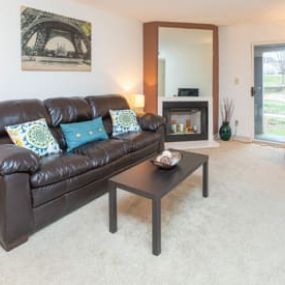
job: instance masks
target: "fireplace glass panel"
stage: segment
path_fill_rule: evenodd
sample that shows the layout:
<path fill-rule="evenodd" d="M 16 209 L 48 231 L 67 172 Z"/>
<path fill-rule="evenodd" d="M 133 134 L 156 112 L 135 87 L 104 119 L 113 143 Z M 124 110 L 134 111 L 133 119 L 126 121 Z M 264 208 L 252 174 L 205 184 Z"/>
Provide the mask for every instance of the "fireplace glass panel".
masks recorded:
<path fill-rule="evenodd" d="M 166 120 L 166 141 L 169 142 L 180 141 L 203 140 L 208 140 L 208 103 L 206 102 L 194 101 L 196 102 L 188 102 L 180 101 L 178 102 L 163 102 L 163 115 Z"/>
<path fill-rule="evenodd" d="M 201 129 L 201 118 L 202 114 L 201 110 L 197 109 L 190 109 L 192 110 L 182 111 L 170 111 L 169 113 L 170 125 L 169 135 L 182 135 L 197 134 L 201 134 L 202 130 Z"/>

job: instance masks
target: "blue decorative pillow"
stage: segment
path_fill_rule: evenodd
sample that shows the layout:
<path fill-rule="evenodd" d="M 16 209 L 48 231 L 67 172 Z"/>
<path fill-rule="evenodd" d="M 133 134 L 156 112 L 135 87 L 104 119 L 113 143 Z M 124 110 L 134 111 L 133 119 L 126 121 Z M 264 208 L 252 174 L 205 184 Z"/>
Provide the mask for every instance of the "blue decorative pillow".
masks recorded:
<path fill-rule="evenodd" d="M 67 151 L 71 151 L 77 147 L 79 146 L 93 141 L 104 140 L 108 139 L 108 136 L 104 127 L 101 116 L 97 118 L 93 120 L 76 123 L 65 124 L 61 124 L 60 126 L 63 132 L 66 141 L 67 147 Z"/>
<path fill-rule="evenodd" d="M 14 144 L 28 149 L 34 152 L 41 157 L 46 155 L 58 153 L 61 151 L 59 146 L 50 131 L 48 127 L 45 119 L 39 119 L 39 120 L 27 122 L 25 123 L 9 126 L 5 128 L 7 132 Z"/>
<path fill-rule="evenodd" d="M 112 135 L 115 136 L 126 133 L 131 132 L 137 132 L 141 130 L 141 129 L 137 121 L 136 115 L 135 112 L 129 109 L 125 109 L 127 110 L 119 110 L 113 111 L 115 110 L 110 110 L 111 120 L 112 118 L 113 130 Z"/>

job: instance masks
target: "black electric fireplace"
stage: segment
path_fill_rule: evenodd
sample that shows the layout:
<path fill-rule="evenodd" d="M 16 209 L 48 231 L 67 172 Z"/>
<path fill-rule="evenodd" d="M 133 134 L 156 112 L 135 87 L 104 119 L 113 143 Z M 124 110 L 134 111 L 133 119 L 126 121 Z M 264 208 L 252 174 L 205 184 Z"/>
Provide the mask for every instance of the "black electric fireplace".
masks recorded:
<path fill-rule="evenodd" d="M 208 102 L 201 102 L 196 101 L 194 102 L 186 101 L 184 102 L 181 101 L 177 102 L 163 102 L 163 116 L 166 120 L 167 127 L 166 128 L 166 142 L 189 141 L 204 140 L 208 140 Z"/>

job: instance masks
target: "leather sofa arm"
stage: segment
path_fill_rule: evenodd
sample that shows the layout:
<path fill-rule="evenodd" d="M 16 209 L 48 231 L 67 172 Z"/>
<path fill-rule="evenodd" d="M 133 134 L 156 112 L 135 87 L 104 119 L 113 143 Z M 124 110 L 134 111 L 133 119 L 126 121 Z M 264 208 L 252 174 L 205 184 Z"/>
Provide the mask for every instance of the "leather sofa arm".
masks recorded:
<path fill-rule="evenodd" d="M 140 114 L 137 114 L 138 123 L 142 129 L 142 130 L 151 131 L 157 131 L 160 127 L 165 125 L 165 119 L 161 116 L 150 113 L 144 113 Z"/>
<path fill-rule="evenodd" d="M 40 165 L 39 162 L 39 158 L 36 154 L 31 151 L 21 147 L 15 145 L 9 144 L 0 145 L 0 175 L 9 175 L 15 173 L 19 173 L 23 172 L 28 173 L 32 173 L 38 170 Z"/>

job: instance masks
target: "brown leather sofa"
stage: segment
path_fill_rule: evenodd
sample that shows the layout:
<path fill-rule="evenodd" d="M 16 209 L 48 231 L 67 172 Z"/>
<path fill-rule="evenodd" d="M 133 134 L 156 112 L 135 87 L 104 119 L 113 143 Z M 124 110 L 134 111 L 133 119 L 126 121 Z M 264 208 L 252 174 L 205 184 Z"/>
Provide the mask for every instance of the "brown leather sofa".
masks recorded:
<path fill-rule="evenodd" d="M 0 102 L 0 242 L 5 250 L 10 250 L 26 241 L 32 233 L 49 224 L 106 192 L 108 178 L 117 173 L 154 155 L 162 150 L 164 146 L 164 121 L 161 117 L 151 114 L 141 114 L 138 118 L 142 131 L 138 133 L 130 133 L 113 138 L 111 135 L 112 131 L 112 123 L 109 114 L 110 109 L 116 110 L 129 108 L 127 101 L 119 95 L 98 96 L 48 99 L 43 102 L 35 99 Z M 49 126 L 62 149 L 66 149 L 65 141 L 59 126 L 62 123 L 68 123 L 88 120 L 101 116 L 110 139 L 103 141 L 93 142 L 79 147 L 72 152 L 40 158 L 32 152 L 12 144 L 5 131 L 5 126 L 11 125 L 43 118 L 47 120 Z"/>

